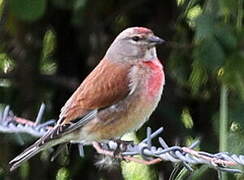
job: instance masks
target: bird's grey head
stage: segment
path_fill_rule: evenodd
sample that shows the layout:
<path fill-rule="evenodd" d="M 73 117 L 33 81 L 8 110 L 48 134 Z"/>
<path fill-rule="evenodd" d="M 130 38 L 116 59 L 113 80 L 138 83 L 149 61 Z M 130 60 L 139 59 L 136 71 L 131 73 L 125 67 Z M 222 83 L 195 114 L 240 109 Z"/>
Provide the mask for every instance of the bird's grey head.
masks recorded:
<path fill-rule="evenodd" d="M 162 39 L 154 35 L 152 31 L 150 29 L 142 27 L 132 27 L 126 29 L 120 33 L 111 45 L 107 51 L 105 57 L 112 60 L 119 61 L 123 61 L 130 62 L 142 60 L 145 61 L 151 60 L 157 58 L 155 46 L 164 42 Z"/>

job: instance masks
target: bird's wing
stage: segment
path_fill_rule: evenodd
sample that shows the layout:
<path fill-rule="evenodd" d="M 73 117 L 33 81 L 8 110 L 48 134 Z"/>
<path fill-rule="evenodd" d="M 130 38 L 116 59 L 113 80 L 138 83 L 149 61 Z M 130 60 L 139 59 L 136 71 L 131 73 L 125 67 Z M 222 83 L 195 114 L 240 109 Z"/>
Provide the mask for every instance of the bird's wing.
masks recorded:
<path fill-rule="evenodd" d="M 97 109 L 104 108 L 111 105 L 116 103 L 127 96 L 129 92 L 129 83 L 128 74 L 130 69 L 130 65 L 122 64 L 124 63 L 112 62 L 108 60 L 103 59 L 99 64 L 89 75 L 83 82 L 66 103 L 61 110 L 60 116 L 60 120 L 59 124 L 63 125 L 69 123 L 78 118 L 80 118 L 89 112 Z"/>

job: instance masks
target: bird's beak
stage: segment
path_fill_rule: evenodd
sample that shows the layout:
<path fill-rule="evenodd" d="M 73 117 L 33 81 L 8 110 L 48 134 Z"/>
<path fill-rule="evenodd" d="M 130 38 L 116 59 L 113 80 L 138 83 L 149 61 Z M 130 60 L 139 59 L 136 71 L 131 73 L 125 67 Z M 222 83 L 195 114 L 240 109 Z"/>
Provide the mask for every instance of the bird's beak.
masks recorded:
<path fill-rule="evenodd" d="M 157 44 L 161 44 L 165 42 L 166 41 L 154 35 L 149 37 L 148 36 L 148 40 L 147 38 L 148 42 L 149 42 L 156 45 Z"/>

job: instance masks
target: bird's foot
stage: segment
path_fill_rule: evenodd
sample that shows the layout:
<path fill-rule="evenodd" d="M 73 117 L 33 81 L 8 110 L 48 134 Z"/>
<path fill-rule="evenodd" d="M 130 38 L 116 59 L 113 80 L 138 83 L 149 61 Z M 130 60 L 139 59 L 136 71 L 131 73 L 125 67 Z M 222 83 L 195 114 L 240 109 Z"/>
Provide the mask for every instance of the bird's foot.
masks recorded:
<path fill-rule="evenodd" d="M 135 162 L 141 164 L 147 165 L 151 165 L 156 164 L 162 161 L 162 159 L 158 158 L 150 160 L 144 160 L 139 158 L 128 156 L 124 156 L 123 159 L 130 162 Z"/>
<path fill-rule="evenodd" d="M 92 142 L 93 147 L 96 149 L 97 153 L 105 155 L 112 156 L 113 158 L 114 154 L 113 151 L 107 150 L 108 149 L 103 149 L 99 143 L 94 141 L 95 142 Z"/>
<path fill-rule="evenodd" d="M 98 142 L 92 142 L 93 146 L 99 154 L 101 154 L 109 156 L 120 159 L 128 161 L 132 161 L 137 163 L 147 165 L 151 165 L 156 164 L 162 161 L 162 159 L 158 158 L 150 160 L 145 160 L 134 157 L 129 156 L 125 156 L 121 154 L 121 151 L 119 155 L 114 152 L 116 151 L 112 151 L 105 149 L 104 150 Z M 131 143 L 130 141 L 129 143 Z"/>
<path fill-rule="evenodd" d="M 123 155 L 121 153 L 125 152 L 127 149 L 129 145 L 134 145 L 134 142 L 132 141 L 127 141 L 119 139 L 113 141 L 117 143 L 117 147 L 116 148 L 113 152 L 115 157 L 119 155 L 120 156 L 121 156 L 123 160 Z"/>

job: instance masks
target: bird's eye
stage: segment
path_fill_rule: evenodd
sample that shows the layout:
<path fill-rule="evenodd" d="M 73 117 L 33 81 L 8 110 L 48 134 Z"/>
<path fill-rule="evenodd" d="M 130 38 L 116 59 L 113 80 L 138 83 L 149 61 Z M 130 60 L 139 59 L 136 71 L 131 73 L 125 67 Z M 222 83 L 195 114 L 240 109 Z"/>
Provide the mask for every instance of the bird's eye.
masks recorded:
<path fill-rule="evenodd" d="M 139 36 L 134 36 L 133 35 L 132 40 L 137 42 L 138 40 L 139 42 L 140 38 Z"/>

